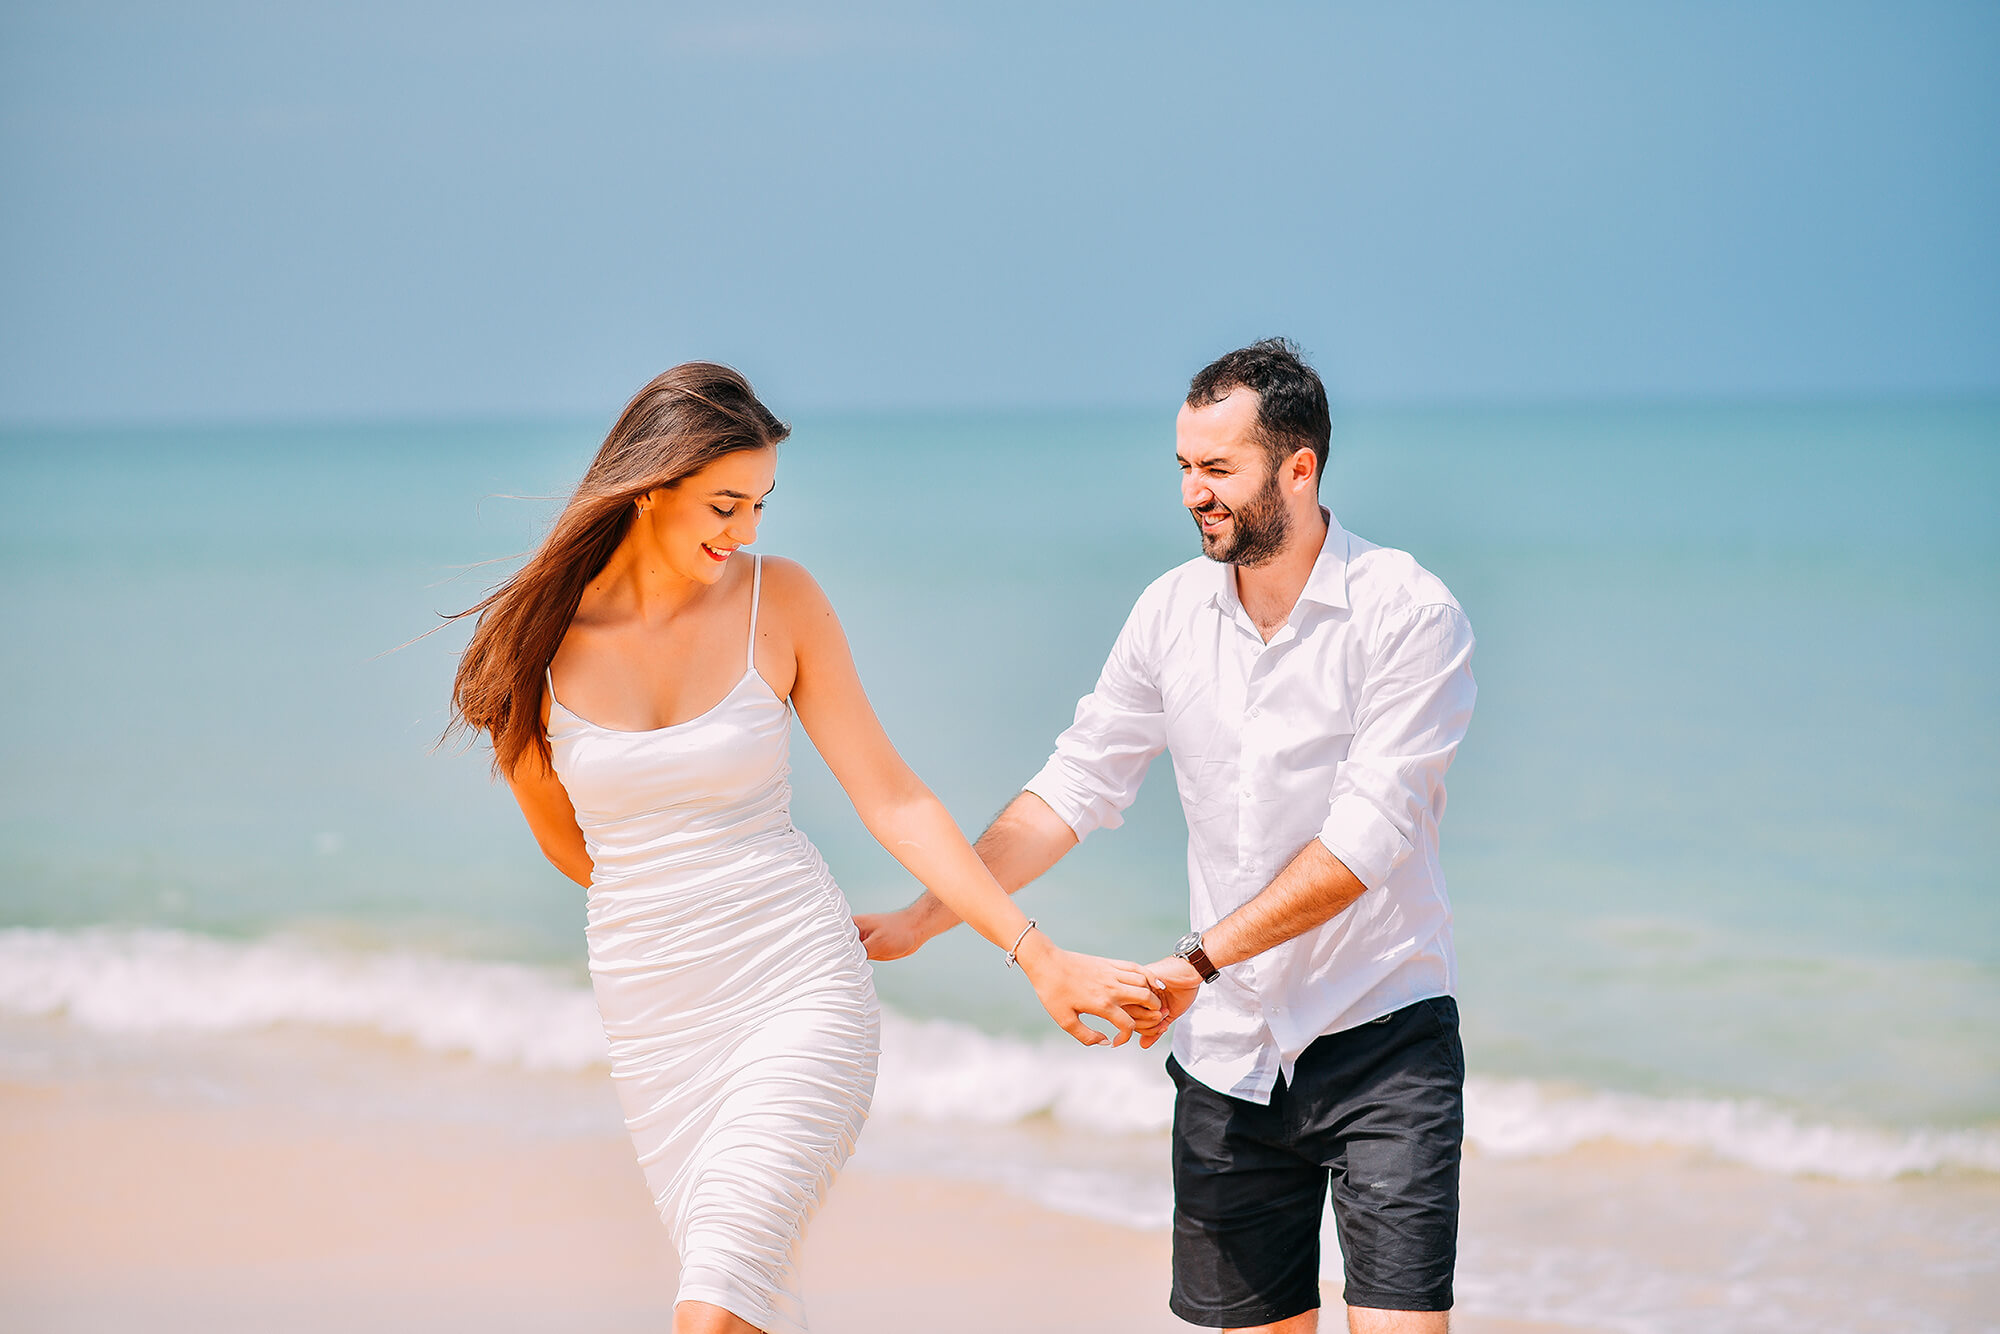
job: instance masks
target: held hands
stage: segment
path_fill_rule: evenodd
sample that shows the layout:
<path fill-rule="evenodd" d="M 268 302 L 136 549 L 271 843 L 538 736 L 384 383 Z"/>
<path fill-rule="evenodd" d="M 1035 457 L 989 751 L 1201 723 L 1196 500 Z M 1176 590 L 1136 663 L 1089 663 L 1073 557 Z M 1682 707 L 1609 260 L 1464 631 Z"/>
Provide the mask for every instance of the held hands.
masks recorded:
<path fill-rule="evenodd" d="M 1062 950 L 1038 930 L 1030 930 L 1015 955 L 1048 1013 L 1060 1027 L 1085 1046 L 1121 1046 L 1141 1024 L 1159 1025 L 1160 999 L 1145 971 L 1135 964 Z M 1117 1031 L 1117 1037 L 1109 1037 L 1080 1022 L 1085 1013 L 1107 1020 Z"/>
<path fill-rule="evenodd" d="M 1174 955 L 1170 955 L 1142 969 L 1156 993 L 1159 1005 L 1149 1013 L 1133 1012 L 1131 1016 L 1142 1047 L 1149 1048 L 1163 1037 L 1173 1022 L 1186 1013 L 1199 993 L 1202 982 L 1200 973 L 1186 960 Z"/>
<path fill-rule="evenodd" d="M 1191 1004 L 1201 985 L 1197 971 L 1174 955 L 1141 969 L 1137 964 L 1062 950 L 1039 931 L 1030 931 L 1016 957 L 1052 1020 L 1085 1046 L 1121 1046 L 1136 1033 L 1143 1047 L 1151 1048 Z M 903 958 L 913 954 L 937 932 L 921 900 L 898 911 L 855 915 L 853 921 L 869 959 L 879 962 Z M 1080 1022 L 1084 1014 L 1094 1015 L 1113 1025 L 1117 1036 L 1107 1036 Z"/>

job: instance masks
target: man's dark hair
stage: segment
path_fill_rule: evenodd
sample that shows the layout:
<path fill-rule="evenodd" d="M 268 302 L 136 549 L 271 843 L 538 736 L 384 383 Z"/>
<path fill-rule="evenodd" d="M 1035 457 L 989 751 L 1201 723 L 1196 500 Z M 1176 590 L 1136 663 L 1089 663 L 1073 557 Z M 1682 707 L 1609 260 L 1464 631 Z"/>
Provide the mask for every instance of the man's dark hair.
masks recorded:
<path fill-rule="evenodd" d="M 1238 386 L 1256 391 L 1260 397 L 1257 421 L 1259 435 L 1274 469 L 1299 448 L 1311 448 L 1317 458 L 1316 487 L 1327 462 L 1331 428 L 1328 399 L 1320 377 L 1303 359 L 1298 347 L 1286 338 L 1268 338 L 1222 356 L 1198 372 L 1191 381 L 1185 403 L 1196 408 L 1217 404 Z"/>

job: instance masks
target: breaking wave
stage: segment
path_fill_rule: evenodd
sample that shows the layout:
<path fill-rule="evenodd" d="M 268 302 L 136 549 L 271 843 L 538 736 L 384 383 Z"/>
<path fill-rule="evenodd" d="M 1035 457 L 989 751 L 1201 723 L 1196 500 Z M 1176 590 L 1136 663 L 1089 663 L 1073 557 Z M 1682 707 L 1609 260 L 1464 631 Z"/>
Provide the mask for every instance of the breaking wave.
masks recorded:
<path fill-rule="evenodd" d="M 429 1051 L 537 1071 L 584 1071 L 605 1064 L 606 1050 L 589 986 L 557 970 L 414 953 L 342 951 L 284 936 L 240 943 L 170 929 L 0 929 L 0 1014 L 58 1018 L 96 1032 L 221 1034 L 294 1025 L 370 1031 Z M 1767 1104 L 1745 1100 L 1649 1097 L 1602 1090 L 1573 1090 L 1531 1081 L 1473 1076 L 1467 1087 L 1467 1139 L 1481 1152 L 1502 1156 L 1554 1156 L 1594 1141 L 1690 1149 L 1774 1173 L 1866 1181 L 1958 1169 L 2000 1174 L 2000 1133 L 1970 1129 L 1901 1130 L 1810 1122 Z M 1173 1095 L 1157 1052 L 1085 1050 L 1058 1036 L 1040 1041 L 987 1033 L 950 1020 L 914 1020 L 891 1012 L 884 1016 L 884 1052 L 875 1113 L 916 1122 L 1004 1126 L 1044 1117 L 1064 1128 L 1102 1135 L 1162 1134 L 1170 1127 Z"/>

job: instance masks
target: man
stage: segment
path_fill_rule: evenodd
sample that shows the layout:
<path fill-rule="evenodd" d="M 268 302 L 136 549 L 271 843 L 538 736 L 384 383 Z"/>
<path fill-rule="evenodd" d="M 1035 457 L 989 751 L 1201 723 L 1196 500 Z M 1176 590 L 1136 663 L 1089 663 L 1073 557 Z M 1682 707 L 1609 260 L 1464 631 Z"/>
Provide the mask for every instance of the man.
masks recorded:
<path fill-rule="evenodd" d="M 1009 892 L 1034 879 L 1095 828 L 1117 826 L 1155 755 L 1170 751 L 1188 825 L 1192 931 L 1151 971 L 1165 994 L 1165 1023 L 1181 1016 L 1167 1068 L 1178 1089 L 1174 1129 L 1175 1223 L 1172 1310 L 1195 1325 L 1299 1334 L 1318 1329 L 1319 1227 L 1329 1182 L 1345 1260 L 1351 1331 L 1445 1331 L 1455 1262 L 1463 1090 L 1449 906 L 1437 851 L 1444 778 L 1473 711 L 1472 630 L 1445 586 L 1410 557 L 1347 534 L 1317 500 L 1331 429 L 1324 387 L 1289 342 L 1269 339 L 1223 357 L 1195 376 L 1176 425 L 1183 502 L 1197 524 L 1204 556 L 1167 573 L 1141 595 L 1093 689 L 1043 769 L 983 834 L 977 850 Z M 956 921 L 927 895 L 899 912 L 858 918 L 871 957 L 899 958 Z"/>

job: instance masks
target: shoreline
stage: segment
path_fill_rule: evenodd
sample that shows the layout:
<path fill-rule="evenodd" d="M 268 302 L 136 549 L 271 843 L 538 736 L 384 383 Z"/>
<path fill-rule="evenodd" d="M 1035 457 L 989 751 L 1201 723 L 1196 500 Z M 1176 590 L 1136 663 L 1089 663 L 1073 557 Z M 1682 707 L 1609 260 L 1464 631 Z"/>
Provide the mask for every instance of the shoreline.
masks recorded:
<path fill-rule="evenodd" d="M 0 1328 L 94 1334 L 140 1328 L 235 1331 L 655 1329 L 670 1328 L 674 1267 L 603 1071 L 538 1072 L 434 1053 L 372 1033 L 287 1026 L 219 1034 L 92 1034 L 58 1018 L 0 1021 Z M 1880 1332 L 1977 1326 L 2000 1306 L 2000 1177 L 1949 1171 L 1880 1182 L 1772 1175 L 1697 1149 L 1598 1140 L 1547 1153 L 1501 1154 L 1467 1146 L 1454 1328 L 1466 1334 L 1707 1328 L 1739 1334 L 1775 1326 Z M 1170 1274 L 1165 1133 L 1084 1134 L 1049 1115 L 981 1122 L 933 1108 L 918 1116 L 879 1106 L 805 1242 L 803 1284 L 815 1330 L 1119 1330 L 1123 1334 L 1189 1330 L 1165 1309 Z M 1338 1281 L 1322 1284 L 1327 1330 L 1337 1329 Z"/>
<path fill-rule="evenodd" d="M 670 1327 L 674 1261 L 622 1132 L 552 1135 L 500 1127 L 310 1115 L 222 1091 L 206 1101 L 141 1093 L 106 1080 L 0 1084 L 0 1160 L 9 1184 L 0 1201 L 0 1324 L 66 1334 L 132 1329 L 293 1330 L 656 1330 Z M 1192 1329 L 1165 1310 L 1171 1237 L 1053 1212 L 990 1186 L 863 1167 L 844 1171 L 807 1237 L 803 1287 L 816 1331 L 1087 1331 L 1145 1334 Z M 1462 1334 L 1557 1334 L 1591 1327 L 1464 1316 L 1454 1320 Z M 1339 1327 L 1337 1288 L 1327 1289 L 1327 1328 Z"/>

